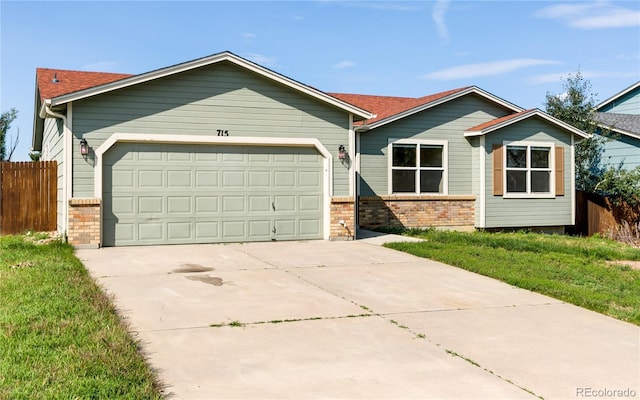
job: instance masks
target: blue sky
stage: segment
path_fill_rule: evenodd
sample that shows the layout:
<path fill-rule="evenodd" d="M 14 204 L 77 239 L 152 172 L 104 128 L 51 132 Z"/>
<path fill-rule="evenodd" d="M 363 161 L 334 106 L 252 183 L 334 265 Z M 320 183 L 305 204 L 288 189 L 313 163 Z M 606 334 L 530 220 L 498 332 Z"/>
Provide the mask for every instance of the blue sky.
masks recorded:
<path fill-rule="evenodd" d="M 524 108 L 543 108 L 546 93 L 561 94 L 563 79 L 579 70 L 591 83 L 598 100 L 603 100 L 640 80 L 640 1 L 330 1 L 181 1 L 103 1 L 37 2 L 0 0 L 0 112 L 15 108 L 20 112 L 9 133 L 14 137 L 20 131 L 20 142 L 13 161 L 28 160 L 32 131 L 35 73 L 37 67 L 138 74 L 227 50 L 323 91 L 417 97 L 464 86 L 475 85 Z"/>

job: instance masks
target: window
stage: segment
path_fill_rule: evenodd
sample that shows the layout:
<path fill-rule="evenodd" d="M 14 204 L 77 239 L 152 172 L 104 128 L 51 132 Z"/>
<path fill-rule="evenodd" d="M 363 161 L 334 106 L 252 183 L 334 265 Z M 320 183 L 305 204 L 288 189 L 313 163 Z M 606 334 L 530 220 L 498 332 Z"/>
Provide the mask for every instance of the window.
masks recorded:
<path fill-rule="evenodd" d="M 537 195 L 553 195 L 553 160 L 554 148 L 553 144 L 521 143 L 513 143 L 505 145 L 505 166 L 504 170 L 506 194 L 534 196 Z"/>
<path fill-rule="evenodd" d="M 391 164 L 390 193 L 412 193 L 416 194 L 427 193 L 434 193 L 445 194 L 447 189 L 446 178 L 446 142 L 420 141 L 412 141 L 398 140 L 390 144 Z"/>

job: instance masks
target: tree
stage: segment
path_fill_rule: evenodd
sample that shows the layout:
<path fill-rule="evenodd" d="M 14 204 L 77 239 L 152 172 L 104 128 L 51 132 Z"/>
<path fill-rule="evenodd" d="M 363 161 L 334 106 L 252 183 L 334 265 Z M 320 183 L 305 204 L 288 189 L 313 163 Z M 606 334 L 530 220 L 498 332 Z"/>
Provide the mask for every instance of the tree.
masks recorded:
<path fill-rule="evenodd" d="M 8 142 L 8 132 L 10 128 L 11 123 L 16 119 L 18 111 L 13 108 L 11 110 L 3 113 L 0 117 L 0 161 L 10 160 L 12 155 L 15 150 L 18 143 L 19 132 L 14 142 Z"/>
<path fill-rule="evenodd" d="M 30 159 L 35 162 L 39 161 L 42 156 L 42 153 L 38 151 L 31 151 L 29 154 Z"/>
<path fill-rule="evenodd" d="M 576 188 L 583 191 L 609 197 L 617 205 L 624 203 L 631 205 L 640 204 L 640 167 L 630 171 L 625 170 L 622 163 L 616 166 L 606 166 L 601 162 L 605 143 L 614 138 L 611 131 L 597 124 L 594 95 L 591 91 L 591 84 L 578 71 L 574 76 L 570 75 L 563 83 L 564 94 L 554 95 L 547 92 L 545 106 L 547 113 L 583 131 L 591 136 L 578 142 L 575 147 Z"/>
<path fill-rule="evenodd" d="M 563 83 L 563 93 L 558 96 L 547 92 L 545 106 L 547 113 L 587 133 L 590 137 L 579 141 L 575 147 L 576 189 L 596 194 L 598 182 L 600 183 L 607 169 L 602 165 L 602 155 L 604 151 L 604 145 L 609 138 L 610 132 L 598 127 L 595 118 L 595 104 L 594 95 L 591 91 L 591 83 L 582 76 L 579 71 L 574 75 L 570 75 Z"/>

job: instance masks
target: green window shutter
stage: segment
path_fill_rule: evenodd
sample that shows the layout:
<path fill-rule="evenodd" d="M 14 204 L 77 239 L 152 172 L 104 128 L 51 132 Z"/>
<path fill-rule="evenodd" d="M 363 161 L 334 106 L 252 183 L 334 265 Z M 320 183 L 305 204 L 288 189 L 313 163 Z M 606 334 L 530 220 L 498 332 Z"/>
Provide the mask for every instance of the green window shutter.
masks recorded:
<path fill-rule="evenodd" d="M 503 146 L 498 144 L 493 144 L 492 148 L 493 158 L 493 196 L 503 196 Z"/>
<path fill-rule="evenodd" d="M 564 191 L 564 148 L 558 145 L 555 149 L 555 194 L 558 196 L 562 196 L 565 194 Z"/>

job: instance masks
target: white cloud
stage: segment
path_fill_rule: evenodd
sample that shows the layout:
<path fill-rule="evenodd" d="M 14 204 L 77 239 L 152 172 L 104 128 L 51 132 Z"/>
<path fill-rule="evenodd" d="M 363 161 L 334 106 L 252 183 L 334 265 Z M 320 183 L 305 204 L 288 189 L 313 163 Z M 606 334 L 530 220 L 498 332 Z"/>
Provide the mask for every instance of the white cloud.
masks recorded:
<path fill-rule="evenodd" d="M 445 22 L 445 16 L 447 9 L 449 5 L 449 0 L 438 0 L 433 7 L 432 13 L 432 17 L 435 23 L 438 34 L 441 38 L 447 42 L 449 41 L 449 35 L 447 26 Z"/>
<path fill-rule="evenodd" d="M 575 28 L 588 30 L 595 29 L 618 28 L 640 26 L 640 11 L 611 4 L 609 1 L 599 1 L 590 3 L 583 3 L 559 4 L 546 7 L 536 12 L 536 16 L 544 18 L 554 19 L 562 21 L 569 26 Z"/>
<path fill-rule="evenodd" d="M 423 75 L 421 78 L 435 80 L 451 80 L 464 79 L 485 76 L 497 75 L 514 71 L 519 69 L 524 68 L 542 65 L 558 64 L 560 62 L 549 60 L 525 58 L 526 59 L 517 59 L 505 60 L 483 63 L 461 65 L 444 69 Z"/>
<path fill-rule="evenodd" d="M 410 5 L 404 2 L 394 1 L 334 1 L 322 0 L 316 3 L 334 6 L 333 5 L 344 7 L 367 9 L 382 11 L 414 12 L 420 8 L 415 6 L 410 2 Z"/>
<path fill-rule="evenodd" d="M 635 60 L 640 60 L 640 54 L 631 54 L 621 53 L 623 54 L 618 54 L 615 58 L 615 59 L 624 61 Z"/>
<path fill-rule="evenodd" d="M 559 82 L 566 78 L 570 73 L 564 72 L 559 72 L 555 73 L 552 73 L 533 76 L 527 79 L 527 83 L 534 85 L 544 84 L 548 83 Z"/>
<path fill-rule="evenodd" d="M 246 32 L 242 34 L 242 37 L 246 39 L 253 39 L 257 37 L 255 34 L 248 32 Z"/>
<path fill-rule="evenodd" d="M 527 83 L 532 85 L 552 83 L 563 81 L 570 76 L 575 76 L 577 71 L 565 71 L 533 76 L 527 79 Z M 602 72 L 596 71 L 580 71 L 580 75 L 585 79 L 604 78 L 633 78 L 637 77 L 637 73 L 632 73 L 609 71 Z"/>
<path fill-rule="evenodd" d="M 263 66 L 271 67 L 276 66 L 278 59 L 277 57 L 269 56 L 264 55 L 255 53 L 249 53 L 245 55 L 247 59 Z"/>
<path fill-rule="evenodd" d="M 81 68 L 82 70 L 100 72 L 111 72 L 116 71 L 119 66 L 119 63 L 112 61 L 101 61 L 82 65 Z"/>
<path fill-rule="evenodd" d="M 333 66 L 334 69 L 343 69 L 352 67 L 356 65 L 355 63 L 351 61 L 346 60 L 338 63 Z"/>

